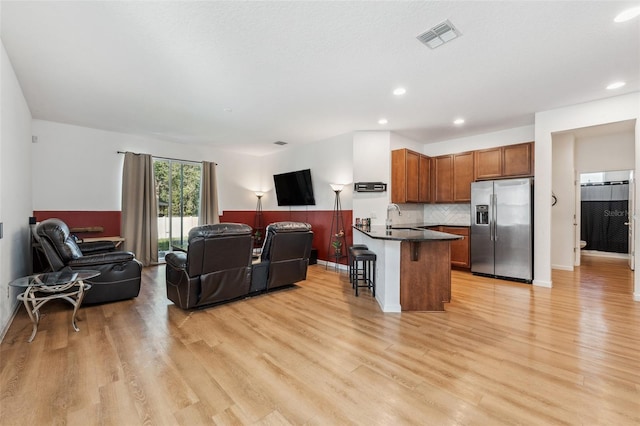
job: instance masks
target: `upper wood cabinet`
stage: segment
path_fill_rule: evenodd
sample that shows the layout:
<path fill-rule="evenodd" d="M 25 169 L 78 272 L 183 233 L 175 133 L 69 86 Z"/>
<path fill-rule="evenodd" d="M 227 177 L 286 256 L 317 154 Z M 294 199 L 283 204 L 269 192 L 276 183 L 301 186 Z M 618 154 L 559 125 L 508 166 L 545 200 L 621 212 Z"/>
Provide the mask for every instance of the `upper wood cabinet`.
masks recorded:
<path fill-rule="evenodd" d="M 425 203 L 431 201 L 430 192 L 430 158 L 422 154 L 406 149 L 398 149 L 391 152 L 392 171 L 391 194 L 391 201 L 394 203 Z"/>
<path fill-rule="evenodd" d="M 454 176 L 453 191 L 454 189 L 453 200 L 455 202 L 470 202 L 471 198 L 471 184 L 474 179 L 474 160 L 475 156 L 474 152 L 467 152 L 465 153 L 454 154 L 453 158 Z"/>
<path fill-rule="evenodd" d="M 431 158 L 424 155 L 420 154 L 419 159 L 419 172 L 418 174 L 419 178 L 418 180 L 419 202 L 431 202 L 431 181 L 430 183 L 431 175 Z"/>
<path fill-rule="evenodd" d="M 434 202 L 441 203 L 453 202 L 453 155 L 437 156 L 433 158 L 433 171 L 434 193 Z"/>
<path fill-rule="evenodd" d="M 534 142 L 505 146 L 482 150 L 475 151 L 475 179 L 478 180 L 508 177 L 533 176 L 534 172 Z"/>
<path fill-rule="evenodd" d="M 435 157 L 432 159 L 433 163 L 434 201 L 438 203 L 470 202 L 470 186 L 474 176 L 474 152 L 460 153 Z"/>

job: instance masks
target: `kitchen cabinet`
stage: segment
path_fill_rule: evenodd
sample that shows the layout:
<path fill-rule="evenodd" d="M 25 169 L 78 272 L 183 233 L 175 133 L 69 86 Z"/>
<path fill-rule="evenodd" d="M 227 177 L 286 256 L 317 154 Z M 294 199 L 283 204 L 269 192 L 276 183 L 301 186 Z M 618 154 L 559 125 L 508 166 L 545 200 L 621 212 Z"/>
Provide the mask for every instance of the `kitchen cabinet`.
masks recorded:
<path fill-rule="evenodd" d="M 459 226 L 435 226 L 427 228 L 427 229 L 461 236 L 465 238 L 458 240 L 454 240 L 450 242 L 450 250 L 451 266 L 470 269 L 470 243 L 469 236 L 470 234 L 469 227 Z"/>
<path fill-rule="evenodd" d="M 505 146 L 482 150 L 475 151 L 475 180 L 496 179 L 510 177 L 524 177 L 533 176 L 534 172 L 534 142 Z"/>
<path fill-rule="evenodd" d="M 435 157 L 433 159 L 434 202 L 439 203 L 447 203 L 470 202 L 470 186 L 474 176 L 474 152 L 466 152 Z"/>
<path fill-rule="evenodd" d="M 392 171 L 391 194 L 391 201 L 394 203 L 426 203 L 431 201 L 430 190 L 430 158 L 417 152 L 406 149 L 398 149 L 391 152 Z"/>
<path fill-rule="evenodd" d="M 453 202 L 453 155 L 446 155 L 444 156 L 440 156 L 433 158 L 434 203 L 448 203 Z"/>
<path fill-rule="evenodd" d="M 443 232 L 463 236 L 463 239 L 451 241 L 451 265 L 463 268 L 470 268 L 470 252 L 469 229 L 468 227 L 451 227 L 443 226 L 441 228 Z"/>

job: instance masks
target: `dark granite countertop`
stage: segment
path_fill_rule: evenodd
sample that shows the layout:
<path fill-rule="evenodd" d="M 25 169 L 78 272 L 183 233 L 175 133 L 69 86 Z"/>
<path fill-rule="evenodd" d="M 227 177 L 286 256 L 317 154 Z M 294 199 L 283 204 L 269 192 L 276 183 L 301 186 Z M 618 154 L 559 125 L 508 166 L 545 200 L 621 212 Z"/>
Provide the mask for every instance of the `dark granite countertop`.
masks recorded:
<path fill-rule="evenodd" d="M 353 228 L 374 239 L 406 241 L 423 241 L 446 240 L 456 240 L 461 239 L 464 237 L 447 233 L 417 228 L 409 228 L 408 225 L 397 225 L 403 228 L 393 228 L 389 230 L 384 227 L 386 226 L 374 226 L 363 228 L 354 226 Z"/>
<path fill-rule="evenodd" d="M 435 223 L 406 223 L 401 224 L 392 225 L 392 229 L 417 229 L 415 228 L 422 229 L 432 227 L 440 226 L 449 227 L 456 227 L 469 228 L 470 226 L 469 224 L 463 225 L 465 224 L 457 224 Z"/>

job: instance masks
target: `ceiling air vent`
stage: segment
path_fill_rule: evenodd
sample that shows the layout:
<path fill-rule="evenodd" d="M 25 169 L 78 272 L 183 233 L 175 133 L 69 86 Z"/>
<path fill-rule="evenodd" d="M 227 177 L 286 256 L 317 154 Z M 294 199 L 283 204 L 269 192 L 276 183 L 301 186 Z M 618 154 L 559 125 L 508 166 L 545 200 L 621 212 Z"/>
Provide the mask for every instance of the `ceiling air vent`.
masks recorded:
<path fill-rule="evenodd" d="M 416 37 L 418 40 L 432 49 L 433 49 L 460 36 L 460 33 L 448 19 Z"/>
<path fill-rule="evenodd" d="M 278 145 L 282 146 L 287 144 L 287 142 L 281 141 L 277 141 L 273 143 L 276 145 Z"/>

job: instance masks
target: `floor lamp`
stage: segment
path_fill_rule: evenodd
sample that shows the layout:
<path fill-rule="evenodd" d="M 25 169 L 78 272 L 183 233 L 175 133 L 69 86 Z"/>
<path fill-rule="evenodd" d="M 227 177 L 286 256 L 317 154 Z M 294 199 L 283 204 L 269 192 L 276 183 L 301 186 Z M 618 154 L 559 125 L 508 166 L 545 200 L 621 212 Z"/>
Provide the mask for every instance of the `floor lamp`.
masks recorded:
<path fill-rule="evenodd" d="M 256 190 L 255 194 L 257 198 L 257 202 L 255 214 L 254 225 L 254 247 L 259 248 L 262 246 L 262 242 L 264 237 L 264 227 L 262 207 L 261 199 L 264 193 Z"/>
<path fill-rule="evenodd" d="M 331 184 L 331 188 L 335 193 L 335 197 L 330 234 L 328 250 L 328 256 L 329 258 L 333 257 L 335 261 L 335 269 L 337 270 L 340 258 L 345 257 L 342 253 L 342 247 L 344 246 L 345 240 L 344 224 L 343 219 L 340 198 L 340 193 L 345 185 L 339 184 Z M 326 270 L 327 265 L 325 265 Z"/>

